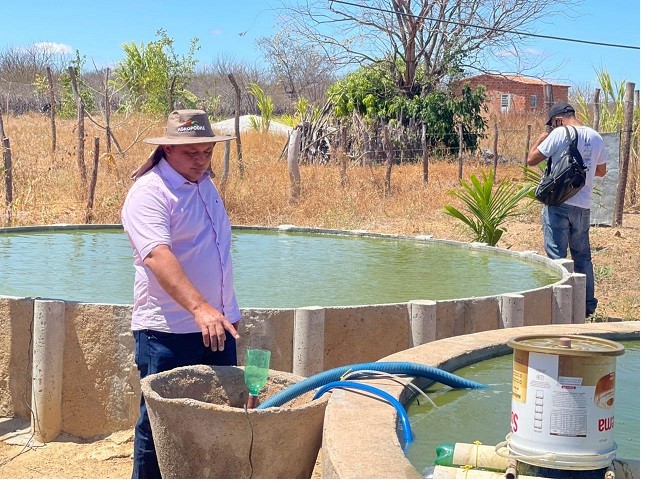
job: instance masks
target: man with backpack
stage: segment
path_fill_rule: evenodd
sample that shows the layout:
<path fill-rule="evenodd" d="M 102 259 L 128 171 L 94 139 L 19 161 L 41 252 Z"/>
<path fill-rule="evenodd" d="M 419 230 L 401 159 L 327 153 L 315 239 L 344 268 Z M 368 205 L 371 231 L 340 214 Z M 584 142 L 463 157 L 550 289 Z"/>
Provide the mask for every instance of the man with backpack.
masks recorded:
<path fill-rule="evenodd" d="M 590 210 L 594 177 L 606 175 L 606 151 L 601 135 L 591 128 L 581 124 L 576 117 L 574 108 L 569 103 L 561 102 L 555 104 L 550 108 L 544 132 L 539 135 L 528 153 L 527 162 L 528 166 L 534 166 L 549 158 L 557 161 L 571 141 L 564 129 L 554 130 L 562 126 L 567 126 L 573 138 L 577 135 L 578 141 L 577 147 L 587 169 L 585 185 L 574 195 L 559 205 L 544 205 L 542 212 L 542 223 L 544 238 L 544 245 L 547 256 L 552 259 L 565 259 L 569 248 L 575 271 L 586 275 L 586 317 L 593 316 L 598 302 L 594 292 L 594 275 L 589 237 L 590 219 Z"/>

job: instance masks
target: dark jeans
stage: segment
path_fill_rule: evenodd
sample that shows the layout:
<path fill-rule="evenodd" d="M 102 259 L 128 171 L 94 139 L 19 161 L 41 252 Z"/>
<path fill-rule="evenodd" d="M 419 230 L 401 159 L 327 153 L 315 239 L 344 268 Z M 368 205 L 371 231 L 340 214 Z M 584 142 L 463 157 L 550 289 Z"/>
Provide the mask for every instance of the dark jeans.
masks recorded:
<path fill-rule="evenodd" d="M 552 259 L 565 259 L 569 248 L 571 257 L 574 262 L 574 272 L 586 274 L 586 316 L 590 316 L 595 312 L 598 302 L 595 293 L 594 274 L 589 237 L 590 219 L 590 210 L 565 204 L 561 204 L 557 206 L 543 206 L 542 217 L 545 247 L 548 257 Z"/>
<path fill-rule="evenodd" d="M 178 367 L 201 364 L 206 365 L 237 365 L 236 342 L 232 336 L 226 332 L 227 338 L 224 351 L 213 352 L 209 347 L 204 347 L 201 333 L 178 334 L 164 333 L 151 330 L 133 331 L 135 342 L 135 359 L 141 378 Z M 153 478 L 161 478 L 160 470 L 158 465 L 151 428 L 143 395 L 140 401 L 140 416 L 135 426 L 134 443 L 134 460 L 132 478 L 136 479 Z"/>

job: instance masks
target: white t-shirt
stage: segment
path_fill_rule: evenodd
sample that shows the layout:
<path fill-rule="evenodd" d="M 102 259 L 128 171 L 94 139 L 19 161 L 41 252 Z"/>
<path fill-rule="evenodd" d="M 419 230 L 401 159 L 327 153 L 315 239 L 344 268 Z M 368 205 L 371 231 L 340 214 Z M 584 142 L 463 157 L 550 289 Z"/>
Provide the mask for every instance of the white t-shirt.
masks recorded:
<path fill-rule="evenodd" d="M 564 203 L 590 210 L 593 184 L 597 165 L 605 164 L 607 160 L 607 155 L 601 135 L 590 127 L 584 126 L 566 126 L 569 130 L 573 138 L 575 128 L 578 134 L 578 142 L 577 147 L 587 168 L 586 182 L 584 187 L 576 194 L 564 202 Z M 546 158 L 550 157 L 554 160 L 559 158 L 561 152 L 570 144 L 566 133 L 564 127 L 557 127 L 548 136 L 537 148 Z"/>

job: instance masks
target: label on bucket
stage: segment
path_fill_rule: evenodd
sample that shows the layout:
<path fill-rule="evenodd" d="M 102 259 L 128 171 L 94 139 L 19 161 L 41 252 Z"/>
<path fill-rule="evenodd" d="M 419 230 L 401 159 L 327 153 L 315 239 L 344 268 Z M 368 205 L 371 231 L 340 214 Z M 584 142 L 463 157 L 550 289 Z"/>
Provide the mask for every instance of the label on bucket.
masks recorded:
<path fill-rule="evenodd" d="M 563 468 L 567 465 L 576 469 L 589 469 L 593 464 L 605 466 L 613 459 L 616 446 L 613 439 L 615 380 L 615 356 L 598 356 L 590 357 L 547 354 L 515 349 L 512 385 L 512 403 L 510 447 L 514 452 L 529 456 L 550 455 L 549 459 L 553 463 L 543 466 Z"/>

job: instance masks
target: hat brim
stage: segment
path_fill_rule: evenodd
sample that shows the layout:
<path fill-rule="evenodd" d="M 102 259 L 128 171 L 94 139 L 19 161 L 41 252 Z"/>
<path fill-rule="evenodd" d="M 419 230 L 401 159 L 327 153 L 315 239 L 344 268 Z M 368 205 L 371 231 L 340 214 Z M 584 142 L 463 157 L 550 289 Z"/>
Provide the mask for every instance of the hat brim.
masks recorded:
<path fill-rule="evenodd" d="M 214 143 L 232 140 L 236 139 L 236 136 L 220 135 L 216 135 L 212 137 L 176 137 L 172 138 L 167 136 L 152 138 L 147 138 L 142 141 L 145 143 L 155 145 L 176 145 L 191 144 Z"/>

